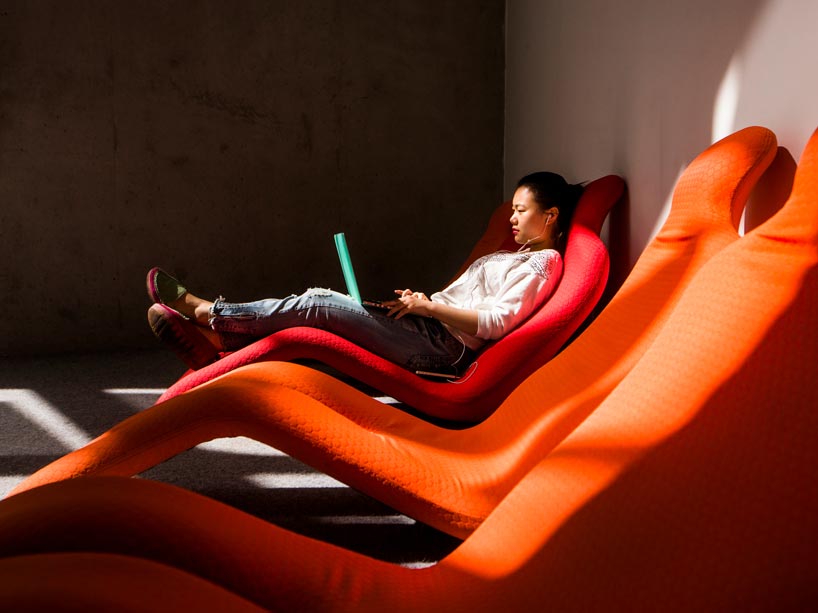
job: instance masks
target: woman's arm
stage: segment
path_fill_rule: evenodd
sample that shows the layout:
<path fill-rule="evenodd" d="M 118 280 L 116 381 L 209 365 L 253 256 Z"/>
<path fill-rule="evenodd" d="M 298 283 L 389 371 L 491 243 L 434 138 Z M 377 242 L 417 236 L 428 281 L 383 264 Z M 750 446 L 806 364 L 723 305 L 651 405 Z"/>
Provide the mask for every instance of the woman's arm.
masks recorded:
<path fill-rule="evenodd" d="M 449 305 L 455 308 L 473 309 L 477 316 L 477 331 L 472 336 L 487 340 L 499 339 L 512 330 L 524 320 L 551 295 L 561 276 L 562 260 L 555 250 L 490 256 L 479 260 L 480 270 L 468 271 L 465 275 L 472 273 L 470 278 L 462 278 L 447 288 L 433 295 L 433 303 Z"/>
<path fill-rule="evenodd" d="M 476 310 L 464 309 L 429 300 L 424 293 L 406 289 L 394 291 L 400 296 L 397 300 L 383 303 L 391 307 L 388 314 L 398 319 L 408 314 L 432 317 L 448 325 L 473 336 L 478 332 L 478 314 Z"/>

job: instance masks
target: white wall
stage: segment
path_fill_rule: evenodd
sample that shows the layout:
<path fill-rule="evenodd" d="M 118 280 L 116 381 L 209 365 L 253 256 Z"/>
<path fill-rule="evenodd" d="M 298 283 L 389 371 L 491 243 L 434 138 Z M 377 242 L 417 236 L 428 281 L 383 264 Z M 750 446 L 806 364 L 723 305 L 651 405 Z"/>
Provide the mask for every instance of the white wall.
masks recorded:
<path fill-rule="evenodd" d="M 610 173 L 622 174 L 629 183 L 630 204 L 628 213 L 622 212 L 609 241 L 625 267 L 630 267 L 663 219 L 675 181 L 683 167 L 709 144 L 732 131 L 750 125 L 763 125 L 775 131 L 780 142 L 797 160 L 808 137 L 818 124 L 818 2 L 811 0 L 579 0 L 507 0 L 505 191 L 509 194 L 516 178 L 539 167 L 563 173 L 570 180 L 579 181 Z"/>

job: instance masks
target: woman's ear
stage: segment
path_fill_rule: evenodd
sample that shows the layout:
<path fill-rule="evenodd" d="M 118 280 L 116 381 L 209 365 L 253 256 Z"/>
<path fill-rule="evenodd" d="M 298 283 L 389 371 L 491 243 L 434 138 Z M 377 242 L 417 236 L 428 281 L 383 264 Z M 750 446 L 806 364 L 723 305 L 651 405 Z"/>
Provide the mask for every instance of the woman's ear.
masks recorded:
<path fill-rule="evenodd" d="M 559 209 L 556 207 L 552 207 L 546 210 L 547 218 L 546 223 L 550 223 L 554 222 L 557 218 L 559 214 Z"/>

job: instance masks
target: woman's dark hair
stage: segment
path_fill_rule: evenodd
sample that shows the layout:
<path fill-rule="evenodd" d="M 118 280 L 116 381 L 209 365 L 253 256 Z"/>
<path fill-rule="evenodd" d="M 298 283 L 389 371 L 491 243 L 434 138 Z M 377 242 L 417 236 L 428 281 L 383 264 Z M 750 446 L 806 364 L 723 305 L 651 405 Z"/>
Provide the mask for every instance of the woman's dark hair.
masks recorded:
<path fill-rule="evenodd" d="M 561 175 L 555 173 L 542 171 L 529 174 L 521 178 L 517 184 L 517 189 L 524 187 L 528 189 L 543 211 L 555 206 L 559 212 L 557 216 L 557 247 L 562 253 L 573 214 L 584 188 L 583 184 L 568 184 Z"/>

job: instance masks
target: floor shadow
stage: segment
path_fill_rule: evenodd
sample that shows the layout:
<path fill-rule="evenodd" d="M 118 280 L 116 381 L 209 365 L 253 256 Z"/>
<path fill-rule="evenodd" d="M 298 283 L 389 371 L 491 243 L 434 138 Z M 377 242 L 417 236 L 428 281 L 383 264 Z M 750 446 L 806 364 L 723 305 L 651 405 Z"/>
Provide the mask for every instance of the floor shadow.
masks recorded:
<path fill-rule="evenodd" d="M 423 564 L 437 561 L 458 545 L 459 540 L 409 518 L 370 497 L 337 482 L 297 460 L 248 439 L 230 439 L 227 449 L 201 445 L 143 473 L 141 477 L 169 483 L 210 497 L 288 529 L 377 558 L 398 563 Z M 71 445 L 65 440 L 90 440 L 134 414 L 152 405 L 161 393 L 184 373 L 184 367 L 166 351 L 127 352 L 0 360 L 0 390 L 24 390 L 17 402 L 0 402 L 0 499 L 19 482 L 83 443 Z M 26 406 L 26 402 L 45 407 L 65 422 L 61 425 L 50 420 L 46 430 L 31 417 L 38 407 Z M 378 396 L 378 391 L 362 387 L 363 392 Z"/>

